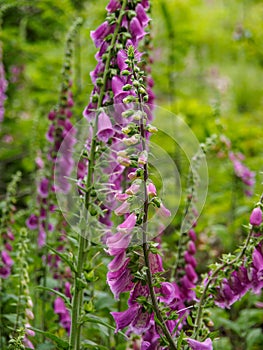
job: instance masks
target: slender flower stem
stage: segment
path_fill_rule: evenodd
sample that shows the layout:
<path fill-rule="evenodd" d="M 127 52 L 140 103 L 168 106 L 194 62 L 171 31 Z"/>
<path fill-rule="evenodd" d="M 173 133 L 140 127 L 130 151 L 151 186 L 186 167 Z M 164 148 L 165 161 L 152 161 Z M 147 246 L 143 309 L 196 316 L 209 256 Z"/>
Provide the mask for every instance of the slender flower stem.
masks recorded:
<path fill-rule="evenodd" d="M 198 334 L 201 324 L 203 307 L 208 289 L 210 285 L 218 274 L 221 271 L 226 267 L 234 264 L 243 257 L 245 253 L 251 238 L 253 231 L 253 226 L 250 230 L 244 245 L 242 249 L 238 255 L 232 260 L 229 262 L 225 262 L 219 265 L 209 278 L 206 285 L 205 286 L 202 295 L 198 304 L 197 314 L 196 318 L 195 327 L 194 338 L 198 338 Z"/>
<path fill-rule="evenodd" d="M 166 338 L 170 345 L 170 350 L 175 350 L 177 349 L 176 345 L 168 328 L 162 316 L 155 293 L 153 283 L 153 278 L 149 258 L 149 252 L 147 240 L 148 215 L 149 203 L 147 189 L 147 181 L 149 177 L 148 168 L 148 162 L 144 166 L 144 179 L 143 183 L 144 189 L 144 210 L 142 227 L 143 239 L 143 250 L 145 266 L 147 267 L 146 273 L 147 279 L 147 284 L 149 288 L 152 304 L 153 309 L 156 316 L 160 324 L 158 324 L 161 328 Z M 137 87 L 137 95 L 139 100 L 139 104 L 142 115 L 140 121 L 140 133 L 141 137 L 142 151 L 147 151 L 146 146 L 145 138 L 144 117 L 145 112 L 143 111 L 142 104 L 142 97 Z M 138 80 L 138 78 L 134 68 L 134 63 L 132 67 L 133 74 L 135 79 Z"/>
<path fill-rule="evenodd" d="M 90 243 L 86 230 L 81 233 L 79 240 L 79 247 L 77 259 L 77 267 L 74 279 L 74 292 L 72 304 L 71 330 L 69 344 L 71 350 L 79 350 L 80 348 L 81 323 L 80 320 L 83 297 L 83 287 L 81 281 L 84 263 L 88 252 L 88 248 Z M 99 111 L 97 112 L 93 130 L 93 136 L 91 146 L 88 168 L 88 174 L 86 183 L 85 206 L 86 218 L 90 203 L 90 196 L 93 180 L 95 160 L 97 141 L 96 137 Z M 110 63 L 113 49 L 115 45 L 124 13 L 127 4 L 127 0 L 123 0 L 122 6 L 119 17 L 117 21 L 114 33 L 112 38 L 103 76 L 103 84 L 101 88 L 98 103 L 98 109 L 102 107 L 102 104 L 107 82 L 107 75 L 109 71 Z"/>

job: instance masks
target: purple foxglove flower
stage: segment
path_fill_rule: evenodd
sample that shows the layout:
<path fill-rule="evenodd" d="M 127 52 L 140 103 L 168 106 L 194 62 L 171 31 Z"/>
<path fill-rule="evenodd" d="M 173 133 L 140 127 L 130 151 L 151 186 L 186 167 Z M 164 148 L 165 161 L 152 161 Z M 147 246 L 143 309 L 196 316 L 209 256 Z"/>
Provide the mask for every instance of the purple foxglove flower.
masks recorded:
<path fill-rule="evenodd" d="M 10 243 L 8 241 L 6 244 L 5 242 L 5 246 L 4 244 L 6 250 L 11 252 L 13 249 Z"/>
<path fill-rule="evenodd" d="M 240 279 L 237 271 L 234 271 L 231 275 L 228 282 L 230 287 L 236 295 L 238 295 L 240 299 L 249 289 L 251 284 L 250 283 L 246 283 L 246 281 L 243 281 Z"/>
<path fill-rule="evenodd" d="M 117 105 L 118 103 L 120 104 L 122 103 L 124 98 L 134 93 L 130 91 L 123 91 L 122 89 L 124 85 L 124 83 L 120 77 L 116 76 L 114 76 L 111 83 L 112 85 L 112 90 L 114 94 L 114 101 Z"/>
<path fill-rule="evenodd" d="M 32 230 L 36 229 L 38 226 L 38 217 L 36 216 L 37 215 L 31 214 L 29 218 L 27 219 L 26 224 L 29 229 Z"/>
<path fill-rule="evenodd" d="M 35 348 L 31 341 L 25 336 L 23 339 L 23 343 L 25 347 L 31 349 L 35 349 Z"/>
<path fill-rule="evenodd" d="M 65 284 L 65 295 L 69 298 L 71 299 L 72 297 L 70 290 L 71 286 L 69 282 L 67 281 Z"/>
<path fill-rule="evenodd" d="M 126 193 L 117 193 L 115 196 L 115 197 L 118 201 L 122 202 L 126 201 L 129 197 L 130 196 Z"/>
<path fill-rule="evenodd" d="M 68 310 L 66 310 L 66 312 L 60 315 L 60 324 L 67 332 L 69 336 L 70 333 L 71 323 L 71 319 L 70 314 Z"/>
<path fill-rule="evenodd" d="M 99 59 L 98 63 L 93 71 L 90 72 L 90 76 L 93 84 L 96 85 L 96 80 L 105 69 L 105 67 L 104 63 L 100 60 Z"/>
<path fill-rule="evenodd" d="M 112 236 L 107 238 L 106 244 L 108 248 L 107 251 L 109 255 L 114 256 L 115 256 L 122 253 L 126 250 L 130 243 L 131 239 L 131 235 L 120 232 L 118 232 Z"/>
<path fill-rule="evenodd" d="M 56 111 L 52 110 L 53 111 L 50 111 L 48 115 L 48 119 L 52 121 L 53 120 L 55 119 L 57 115 Z"/>
<path fill-rule="evenodd" d="M 147 190 L 148 196 L 153 197 L 151 196 L 155 196 L 157 195 L 157 191 L 155 185 L 153 183 L 149 183 L 147 186 Z"/>
<path fill-rule="evenodd" d="M 189 238 L 193 241 L 197 241 L 195 240 L 197 239 L 195 231 L 192 229 L 190 229 L 188 233 Z"/>
<path fill-rule="evenodd" d="M 41 227 L 40 226 L 38 237 L 38 247 L 41 248 L 45 245 L 46 241 L 46 234 L 45 230 Z"/>
<path fill-rule="evenodd" d="M 108 6 L 107 4 L 106 10 L 109 12 L 114 12 L 121 7 L 121 4 L 119 0 L 110 0 Z"/>
<path fill-rule="evenodd" d="M 101 61 L 103 54 L 106 53 L 107 50 L 109 46 L 109 43 L 107 42 L 103 42 L 101 46 L 99 51 L 96 53 L 95 57 L 98 62 Z"/>
<path fill-rule="evenodd" d="M 119 297 L 120 293 L 128 291 L 132 289 L 133 285 L 131 273 L 125 266 L 120 269 L 120 271 L 112 272 L 108 272 L 107 275 L 107 282 L 116 300 L 119 300 Z"/>
<path fill-rule="evenodd" d="M 194 243 L 195 242 L 190 241 L 189 243 L 188 241 L 187 251 L 192 255 L 194 255 L 196 252 L 196 247 Z"/>
<path fill-rule="evenodd" d="M 115 333 L 130 325 L 133 321 L 137 315 L 138 311 L 140 307 L 137 303 L 136 305 L 134 305 L 125 311 L 119 312 L 111 312 L 111 314 L 113 317 L 115 321 L 117 327 Z"/>
<path fill-rule="evenodd" d="M 226 280 L 222 282 L 221 287 L 218 288 L 217 299 L 215 300 L 215 304 L 220 307 L 223 308 L 230 308 L 231 305 L 239 299 L 239 295 L 236 295 L 232 289 L 230 287 L 227 280 Z"/>
<path fill-rule="evenodd" d="M 213 350 L 213 347 L 212 342 L 210 338 L 207 338 L 204 342 L 200 342 L 196 340 L 189 338 L 185 340 L 187 340 L 188 344 L 192 350 Z"/>
<path fill-rule="evenodd" d="M 7 266 L 7 267 L 11 267 L 14 263 L 13 261 L 7 252 L 3 250 L 1 253 L 2 260 L 3 264 Z"/>
<path fill-rule="evenodd" d="M 57 297 L 54 302 L 54 312 L 57 314 L 62 314 L 66 313 L 67 310 L 63 299 L 59 297 Z"/>
<path fill-rule="evenodd" d="M 195 289 L 195 284 L 190 281 L 186 274 L 185 276 L 184 276 L 180 279 L 182 295 L 183 299 L 187 301 L 193 300 L 195 297 L 195 293 L 193 289 L 194 287 Z"/>
<path fill-rule="evenodd" d="M 97 108 L 97 103 L 93 102 L 90 102 L 86 108 L 85 108 L 83 112 L 83 116 L 89 121 L 91 121 L 95 119 L 95 112 Z"/>
<path fill-rule="evenodd" d="M 129 203 L 126 201 L 124 202 L 114 211 L 116 215 L 120 216 L 121 215 L 127 214 L 129 212 L 130 208 L 130 203 Z"/>
<path fill-rule="evenodd" d="M 115 272 L 121 269 L 126 263 L 127 266 L 127 261 L 130 260 L 130 259 L 126 257 L 126 253 L 125 251 L 115 256 L 113 260 L 108 264 L 108 270 L 111 272 Z"/>
<path fill-rule="evenodd" d="M 35 336 L 35 332 L 32 330 L 28 328 L 31 328 L 31 326 L 28 322 L 26 325 L 25 323 L 25 331 L 26 335 L 34 337 L 32 336 Z"/>
<path fill-rule="evenodd" d="M 141 344 L 141 350 L 149 350 L 151 346 L 151 343 L 147 341 L 145 341 L 143 340 Z"/>
<path fill-rule="evenodd" d="M 151 253 L 149 255 L 149 260 L 152 273 L 160 272 L 164 270 L 163 268 L 162 259 L 160 255 Z"/>
<path fill-rule="evenodd" d="M 146 332 L 150 327 L 151 326 L 150 322 L 151 316 L 149 313 L 144 311 L 142 307 L 140 307 L 137 312 L 137 314 L 130 326 L 130 330 L 136 334 L 142 335 L 141 334 Z"/>
<path fill-rule="evenodd" d="M 10 276 L 11 272 L 11 271 L 10 267 L 6 266 L 2 266 L 1 268 L 0 266 L 0 277 L 4 279 L 6 279 Z"/>
<path fill-rule="evenodd" d="M 257 207 L 258 208 L 254 208 L 251 214 L 250 219 L 250 224 L 254 226 L 259 226 L 262 222 L 262 213 L 261 209 Z"/>
<path fill-rule="evenodd" d="M 47 178 L 43 178 L 39 184 L 38 189 L 38 194 L 39 194 L 41 198 L 47 198 L 49 193 L 49 180 Z"/>
<path fill-rule="evenodd" d="M 188 264 L 185 267 L 186 274 L 190 281 L 193 281 L 191 282 L 196 283 L 198 279 L 198 277 L 192 265 Z"/>
<path fill-rule="evenodd" d="M 263 256 L 260 250 L 259 249 L 255 249 L 252 256 L 253 260 L 253 266 L 256 268 L 257 272 L 257 276 L 259 280 L 263 280 Z"/>
<path fill-rule="evenodd" d="M 171 304 L 174 299 L 179 299 L 180 297 L 179 293 L 179 289 L 176 289 L 174 284 L 169 282 L 162 282 L 161 285 L 160 292 L 162 296 L 158 298 L 160 299 L 160 301 L 165 303 L 169 305 L 170 304 Z"/>
<path fill-rule="evenodd" d="M 141 3 L 143 7 L 147 10 L 148 10 L 150 6 L 149 1 L 150 0 L 142 0 Z"/>
<path fill-rule="evenodd" d="M 131 195 L 135 195 L 140 189 L 140 184 L 135 182 L 135 183 L 132 184 L 125 192 L 126 194 Z"/>
<path fill-rule="evenodd" d="M 48 140 L 51 144 L 52 143 L 54 142 L 54 138 L 55 128 L 53 124 L 51 125 L 50 125 L 48 130 L 46 134 L 46 135 L 47 142 Z"/>
<path fill-rule="evenodd" d="M 133 17 L 130 23 L 130 31 L 132 35 L 132 41 L 135 47 L 137 47 L 139 41 L 143 39 L 143 37 L 147 34 L 144 30 L 139 21 L 137 17 Z"/>
<path fill-rule="evenodd" d="M 34 319 L 34 315 L 31 309 L 26 308 L 25 310 L 25 314 L 26 316 L 29 320 L 33 320 Z"/>
<path fill-rule="evenodd" d="M 94 42 L 96 47 L 98 48 L 103 42 L 106 36 L 112 32 L 113 29 L 114 31 L 114 26 L 110 26 L 107 21 L 104 21 L 95 31 L 91 31 L 91 37 Z"/>
<path fill-rule="evenodd" d="M 184 254 L 184 258 L 185 262 L 191 265 L 195 268 L 197 265 L 196 259 L 195 259 L 193 255 L 191 255 L 187 250 Z"/>
<path fill-rule="evenodd" d="M 37 158 L 36 156 L 35 162 L 38 169 L 43 169 L 44 167 L 44 163 L 42 158 L 38 156 Z"/>
<path fill-rule="evenodd" d="M 110 138 L 114 135 L 114 131 L 110 119 L 106 113 L 104 112 L 103 112 L 99 114 L 98 119 L 98 127 L 97 136 L 99 140 L 106 143 L 109 139 Z"/>
<path fill-rule="evenodd" d="M 136 299 L 140 296 L 143 296 L 148 297 L 149 295 L 149 289 L 147 285 L 143 285 L 139 282 L 137 282 L 135 286 L 132 291 L 131 290 L 130 296 L 128 300 L 128 306 L 130 307 L 134 305 L 134 304 L 138 304 Z"/>
<path fill-rule="evenodd" d="M 127 54 L 125 50 L 119 50 L 117 54 L 117 64 L 120 70 L 120 71 L 125 70 L 129 69 L 128 68 L 128 66 L 126 62 L 125 64 L 125 60 L 127 60 Z"/>
<path fill-rule="evenodd" d="M 131 213 L 124 222 L 117 227 L 118 229 L 119 230 L 123 232 L 130 233 L 134 227 L 136 223 L 137 217 L 135 213 Z"/>
<path fill-rule="evenodd" d="M 135 9 L 137 17 L 140 22 L 142 26 L 142 27 L 146 27 L 147 26 L 149 21 L 150 21 L 150 19 L 147 15 L 143 6 L 139 3 L 136 7 L 136 9 Z"/>
<path fill-rule="evenodd" d="M 157 213 L 161 216 L 163 217 L 167 217 L 171 216 L 171 212 L 161 203 L 160 208 L 157 209 Z"/>
<path fill-rule="evenodd" d="M 139 156 L 138 159 L 138 164 L 143 165 L 145 165 L 147 163 L 148 159 L 148 152 L 146 151 L 142 151 Z"/>

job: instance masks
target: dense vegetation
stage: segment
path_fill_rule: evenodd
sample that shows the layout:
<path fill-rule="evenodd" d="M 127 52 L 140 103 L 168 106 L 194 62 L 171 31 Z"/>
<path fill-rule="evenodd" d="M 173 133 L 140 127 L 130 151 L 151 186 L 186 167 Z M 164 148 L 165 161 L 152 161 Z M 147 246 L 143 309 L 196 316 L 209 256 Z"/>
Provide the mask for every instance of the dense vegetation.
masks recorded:
<path fill-rule="evenodd" d="M 143 177 L 147 186 L 151 180 L 156 186 L 147 189 L 149 198 L 154 198 L 151 215 L 164 204 L 172 213 L 159 240 L 159 236 L 148 245 L 148 256 L 161 256 L 164 271 L 158 270 L 154 280 L 157 296 L 164 294 L 161 313 L 177 326 L 174 336 L 177 349 L 212 349 L 193 344 L 186 339 L 213 340 L 213 349 L 253 350 L 262 349 L 263 302 L 261 293 L 263 264 L 261 211 L 262 205 L 262 156 L 263 144 L 262 111 L 263 21 L 263 3 L 256 0 L 152 0 L 149 14 L 151 18 L 147 34 L 135 53 L 128 49 L 122 63 L 130 80 L 121 92 L 109 89 L 102 71 L 95 77 L 90 74 L 97 64 L 95 56 L 102 44 L 93 32 L 106 19 L 107 0 L 55 0 L 16 1 L 0 0 L 0 98 L 0 186 L 1 236 L 0 249 L 2 256 L 0 263 L 0 349 L 36 348 L 40 350 L 67 349 L 84 349 L 173 349 L 155 309 L 143 293 L 139 293 L 145 314 L 155 314 L 151 321 L 161 328 L 161 346 L 145 337 L 150 328 L 131 333 L 129 338 L 125 337 L 126 326 L 118 325 L 118 312 L 126 310 L 130 293 L 124 290 L 116 302 L 107 267 L 116 253 L 110 253 L 109 232 L 101 234 L 99 223 L 104 215 L 106 197 L 97 195 L 105 192 L 100 183 L 113 181 L 102 177 L 101 172 L 107 173 L 104 163 L 110 149 L 115 149 L 111 127 L 108 136 L 99 136 L 100 125 L 96 122 L 93 130 L 97 131 L 96 151 L 101 160 L 96 167 L 96 155 L 92 156 L 92 133 L 83 120 L 83 112 L 92 97 L 96 108 L 104 107 L 107 115 L 113 113 L 106 100 L 99 105 L 101 96 L 117 103 L 116 96 L 129 91 L 141 102 L 147 89 L 146 105 L 152 79 L 156 107 L 152 124 L 160 130 L 151 136 L 149 171 L 152 179 Z M 91 238 L 85 243 L 75 224 L 75 204 L 68 208 L 54 186 L 52 171 L 53 156 L 68 158 L 67 150 L 74 146 L 78 170 L 69 162 L 66 166 L 67 177 L 78 179 L 92 161 L 95 169 L 89 168 L 97 180 L 83 190 L 83 184 L 78 181 L 80 197 L 85 198 Z M 173 298 L 161 290 L 162 284 L 170 288 L 184 276 L 184 264 L 194 266 L 191 289 L 180 293 L 190 294 L 182 304 L 190 312 L 182 318 L 181 308 L 167 300 Z M 144 255 L 136 241 L 127 251 L 132 264 L 133 283 L 149 284 L 148 265 L 138 268 L 135 257 Z M 242 296 L 227 302 L 226 286 L 234 275 L 244 269 L 248 272 L 249 284 L 242 287 Z M 81 346 L 70 334 L 70 325 L 74 317 L 74 294 L 79 288 L 81 309 L 75 320 L 82 317 Z M 216 277 L 207 293 L 207 299 L 202 312 L 202 321 L 198 326 L 198 302 L 211 275 Z M 144 142 L 140 141 L 140 156 L 128 164 L 132 169 L 146 169 Z M 132 202 L 128 218 L 138 220 L 127 229 L 140 228 L 143 215 Z M 110 60 L 106 78 L 114 80 L 124 70 Z M 80 276 L 74 273 L 81 255 L 79 250 L 82 243 L 86 251 Z M 65 155 L 57 150 L 72 125 Z M 129 187 L 128 166 L 122 179 L 122 192 Z M 151 127 L 138 122 L 142 140 Z M 114 228 L 124 225 L 118 214 L 111 218 Z M 137 50 L 148 51 L 136 67 Z M 131 9 L 141 3 L 146 8 L 147 1 L 130 0 Z M 143 82 L 137 87 L 133 80 L 143 71 Z M 190 261 L 181 261 L 185 249 L 191 256 Z M 136 135 L 135 128 L 120 138 Z M 122 49 L 106 51 L 113 56 Z M 193 224 L 197 238 L 189 233 Z M 133 186 L 128 192 L 128 196 L 136 194 Z M 196 286 L 194 296 L 188 291 Z M 116 319 L 120 332 L 115 333 Z M 257 270 L 257 283 L 252 279 Z M 92 119 L 86 110 L 84 117 Z M 82 153 L 86 141 L 87 152 Z M 81 221 L 78 229 L 84 229 Z M 59 133 L 52 134 L 56 127 Z M 84 282 L 83 289 L 78 284 Z"/>

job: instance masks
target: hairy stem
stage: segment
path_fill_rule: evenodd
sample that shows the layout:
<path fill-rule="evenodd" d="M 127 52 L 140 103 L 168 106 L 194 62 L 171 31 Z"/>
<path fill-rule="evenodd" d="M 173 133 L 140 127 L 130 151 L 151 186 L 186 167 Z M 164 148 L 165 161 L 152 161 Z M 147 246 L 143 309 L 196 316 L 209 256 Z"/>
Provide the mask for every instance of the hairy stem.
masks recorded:
<path fill-rule="evenodd" d="M 147 268 L 146 272 L 147 280 L 147 284 L 149 288 L 152 305 L 154 313 L 157 318 L 159 322 L 159 326 L 161 327 L 162 331 L 166 338 L 169 343 L 171 350 L 176 350 L 177 348 L 170 332 L 164 320 L 158 305 L 158 302 L 155 293 L 153 283 L 153 278 L 149 258 L 149 252 L 147 240 L 148 215 L 149 203 L 147 189 L 147 181 L 149 177 L 148 168 L 148 162 L 144 166 L 144 175 L 143 179 L 144 193 L 144 202 L 142 230 L 143 236 L 143 252 L 145 265 Z M 137 88 L 137 93 L 139 101 L 140 111 L 141 109 L 142 115 L 140 121 L 140 131 L 141 139 L 142 151 L 147 151 L 145 139 L 144 116 L 144 112 L 142 106 L 142 96 Z M 133 74 L 136 80 L 138 80 L 138 78 L 133 65 L 132 66 Z"/>
<path fill-rule="evenodd" d="M 84 230 L 79 237 L 79 248 L 77 258 L 77 266 L 74 278 L 74 293 L 72 303 L 71 330 L 69 344 L 71 350 L 80 350 L 80 340 L 82 324 L 80 321 L 81 312 L 83 301 L 83 287 L 80 282 L 82 277 L 83 269 L 84 264 L 90 242 L 86 230 Z M 93 129 L 93 136 L 91 146 L 88 168 L 88 174 L 86 183 L 85 204 L 86 217 L 90 204 L 90 193 L 92 188 L 94 171 L 97 142 L 96 136 L 97 130 L 98 116 L 99 112 L 98 111 Z M 98 105 L 98 109 L 102 107 L 103 98 L 106 89 L 107 79 L 113 49 L 117 39 L 123 15 L 127 4 L 127 0 L 123 0 L 122 6 L 119 17 L 117 21 L 114 33 L 111 41 L 110 48 L 106 62 L 103 77 L 103 84 L 100 90 Z"/>

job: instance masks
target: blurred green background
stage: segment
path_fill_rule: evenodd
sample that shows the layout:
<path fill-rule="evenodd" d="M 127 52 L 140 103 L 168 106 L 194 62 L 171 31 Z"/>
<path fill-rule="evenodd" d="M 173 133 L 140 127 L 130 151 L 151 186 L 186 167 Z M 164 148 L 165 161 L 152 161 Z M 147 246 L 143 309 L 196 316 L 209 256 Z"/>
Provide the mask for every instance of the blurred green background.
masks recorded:
<path fill-rule="evenodd" d="M 253 197 L 246 197 L 241 182 L 235 177 L 232 165 L 225 153 L 219 158 L 217 154 L 224 150 L 220 141 L 207 155 L 209 174 L 209 190 L 205 206 L 198 223 L 200 241 L 199 254 L 201 273 L 205 268 L 201 262 L 211 262 L 223 252 L 233 250 L 244 235 L 242 225 L 247 223 L 253 203 L 257 201 L 262 191 L 262 179 L 263 129 L 262 124 L 263 82 L 263 2 L 259 0 L 152 0 L 152 11 L 153 58 L 152 73 L 155 83 L 156 104 L 180 116 L 191 128 L 200 142 L 214 134 L 231 139 L 233 151 L 245 154 L 244 163 L 257 175 Z M 0 126 L 0 199 L 4 195 L 7 183 L 16 170 L 22 170 L 23 179 L 19 189 L 19 206 L 26 208 L 33 200 L 34 187 L 31 182 L 35 177 L 35 157 L 46 148 L 45 134 L 48 125 L 47 114 L 57 102 L 59 90 L 66 34 L 75 17 L 81 16 L 84 22 L 77 37 L 75 50 L 73 87 L 75 103 L 73 119 L 77 121 L 82 118 L 82 112 L 88 101 L 92 86 L 89 72 L 94 69 L 96 62 L 94 57 L 96 50 L 90 38 L 90 30 L 94 30 L 105 18 L 106 0 L 58 0 L 0 1 L 1 23 L 1 37 L 6 78 L 9 82 L 4 119 Z M 221 311 L 215 315 L 216 327 L 222 327 L 222 337 L 215 349 L 259 349 L 263 341 L 261 329 L 252 325 L 263 323 L 262 317 L 253 308 L 256 299 L 248 298 L 229 313 Z M 176 242 L 173 233 L 165 238 L 167 244 Z M 247 319 L 252 319 L 251 330 L 243 326 Z M 251 307 L 250 313 L 238 313 L 246 306 Z M 181 174 L 185 182 L 187 174 L 184 168 Z M 175 217 L 174 228 L 179 224 L 179 219 Z M 167 152 L 174 153 L 167 145 Z M 232 341 L 231 336 L 237 339 Z"/>

